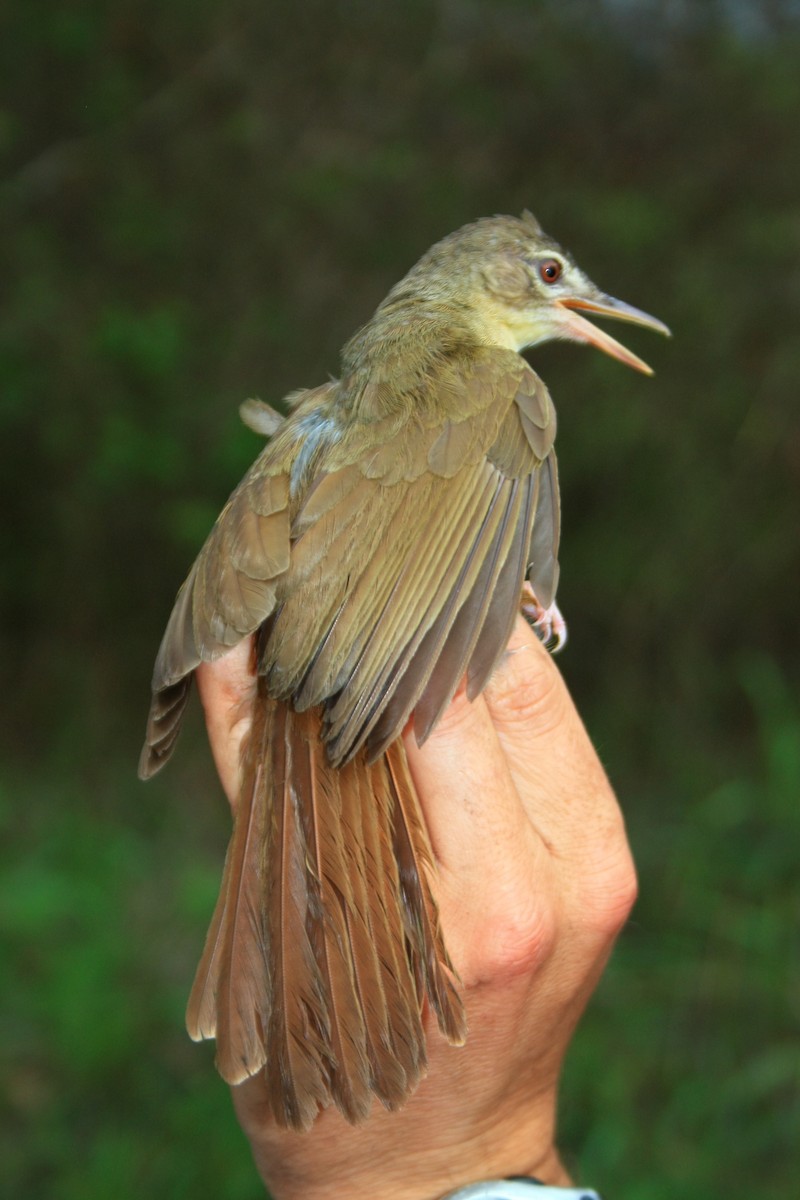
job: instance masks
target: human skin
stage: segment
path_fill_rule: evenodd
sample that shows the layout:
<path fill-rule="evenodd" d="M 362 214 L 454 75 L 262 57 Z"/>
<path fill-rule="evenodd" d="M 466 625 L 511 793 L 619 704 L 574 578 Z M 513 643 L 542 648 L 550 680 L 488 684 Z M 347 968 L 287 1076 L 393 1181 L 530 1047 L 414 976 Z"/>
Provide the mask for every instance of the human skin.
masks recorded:
<path fill-rule="evenodd" d="M 482 695 L 470 703 L 461 691 L 423 747 L 406 737 L 410 766 L 427 820 L 437 867 L 435 889 L 448 948 L 462 983 L 470 1032 L 464 1048 L 449 1047 L 428 1018 L 429 1073 L 403 1110 L 391 1114 L 376 1104 L 366 1124 L 353 1128 L 333 1109 L 322 1113 L 309 1134 L 283 1130 L 268 1115 L 261 1075 L 231 1089 L 235 1108 L 262 1177 L 275 1200 L 433 1200 L 461 1184 L 512 1174 L 532 1174 L 550 1184 L 569 1184 L 555 1139 L 558 1079 L 568 1043 L 636 896 L 636 879 L 619 806 L 558 669 L 533 632 L 520 617 L 505 656 Z M 248 709 L 253 694 L 250 643 L 246 640 L 218 662 L 200 666 L 197 676 L 214 758 L 228 799 L 235 806 L 241 742 L 249 726 Z"/>

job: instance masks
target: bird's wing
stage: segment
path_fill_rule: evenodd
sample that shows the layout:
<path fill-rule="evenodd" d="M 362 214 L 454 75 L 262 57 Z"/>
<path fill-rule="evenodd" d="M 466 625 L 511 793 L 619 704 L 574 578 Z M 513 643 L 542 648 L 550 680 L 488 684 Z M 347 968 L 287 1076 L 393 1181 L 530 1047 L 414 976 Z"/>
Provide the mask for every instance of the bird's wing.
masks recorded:
<path fill-rule="evenodd" d="M 155 661 L 152 683 L 153 693 L 138 773 L 144 779 L 156 773 L 173 752 L 190 692 L 193 672 L 202 661 L 213 661 L 258 628 L 275 609 L 277 582 L 286 574 L 290 559 L 290 470 L 297 452 L 297 440 L 283 419 L 262 420 L 257 431 L 269 435 L 279 433 L 251 467 L 222 510 L 177 597 Z M 306 394 L 310 404 L 323 404 L 336 387 L 333 382 Z M 273 411 L 253 400 L 244 405 L 245 414 L 254 411 L 260 419 Z M 299 407 L 301 393 L 291 397 Z"/>
<path fill-rule="evenodd" d="M 312 392 L 249 471 L 224 508 L 177 597 L 154 667 L 152 701 L 139 774 L 155 774 L 174 748 L 195 667 L 216 658 L 261 626 L 260 669 L 272 694 L 292 701 L 299 709 L 325 704 L 325 734 L 331 761 L 341 764 L 365 743 L 375 756 L 398 735 L 413 708 L 419 740 L 427 735 L 466 672 L 470 696 L 481 691 L 510 634 L 531 549 L 533 583 L 556 577 L 558 511 L 554 453 L 555 413 L 544 384 L 516 353 L 487 350 L 429 375 L 423 392 L 400 403 L 378 384 L 364 420 L 347 425 L 344 434 L 315 440 L 315 468 L 308 472 L 308 437 L 301 432 L 307 414 L 318 434 L 317 406 L 333 396 L 335 383 Z M 312 479 L 300 503 L 294 495 L 299 460 Z"/>
<path fill-rule="evenodd" d="M 364 743 L 373 758 L 399 734 L 414 709 L 417 738 L 424 740 L 466 673 L 469 695 L 480 692 L 509 638 L 532 545 L 537 556 L 533 578 L 555 578 L 557 510 L 553 447 L 556 417 L 545 386 L 523 360 L 512 352 L 487 349 L 429 375 L 410 410 L 375 399 L 369 419 L 354 433 L 351 427 L 329 454 L 293 521 L 291 558 L 283 599 L 262 641 L 260 666 L 270 692 L 302 709 L 325 704 L 324 734 L 332 762 L 342 764 Z M 541 495 L 543 520 L 535 520 Z"/>
<path fill-rule="evenodd" d="M 190 690 L 192 673 L 201 661 L 213 661 L 259 627 L 276 606 L 276 580 L 288 569 L 290 552 L 289 481 L 287 473 L 275 475 L 253 469 L 230 498 L 180 590 L 161 643 L 153 674 L 153 694 L 139 770 L 143 779 L 155 773 L 172 753 Z"/>

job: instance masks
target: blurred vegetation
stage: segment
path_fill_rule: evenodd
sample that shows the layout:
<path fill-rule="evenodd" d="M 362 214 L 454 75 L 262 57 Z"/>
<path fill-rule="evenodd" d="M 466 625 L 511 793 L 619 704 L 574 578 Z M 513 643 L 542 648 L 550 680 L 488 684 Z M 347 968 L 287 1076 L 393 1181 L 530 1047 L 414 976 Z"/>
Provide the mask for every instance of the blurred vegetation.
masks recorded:
<path fill-rule="evenodd" d="M 4 1196 L 91 1200 L 142 1196 L 254 1198 L 261 1192 L 208 1051 L 189 1044 L 181 1013 L 218 883 L 227 822 L 197 720 L 170 772 L 146 789 L 133 779 L 152 659 L 175 590 L 223 500 L 259 447 L 236 416 L 238 401 L 255 393 L 270 401 L 337 371 L 337 348 L 426 246 L 467 219 L 529 206 L 605 289 L 666 319 L 676 336 L 670 345 L 625 334 L 658 370 L 650 383 L 597 354 L 557 345 L 534 353 L 559 409 L 565 533 L 561 598 L 572 636 L 561 664 L 622 798 L 641 875 L 641 900 L 572 1051 L 563 1088 L 562 1145 L 583 1178 L 627 1200 L 785 1199 L 796 1187 L 800 1064 L 798 603 L 800 211 L 800 14 L 796 3 L 449 0 L 235 3 L 138 0 L 16 0 L 0 14 L 0 260 L 1 582 L 6 699 L 0 731 L 5 771 L 0 797 L 3 1018 L 0 1177 Z"/>

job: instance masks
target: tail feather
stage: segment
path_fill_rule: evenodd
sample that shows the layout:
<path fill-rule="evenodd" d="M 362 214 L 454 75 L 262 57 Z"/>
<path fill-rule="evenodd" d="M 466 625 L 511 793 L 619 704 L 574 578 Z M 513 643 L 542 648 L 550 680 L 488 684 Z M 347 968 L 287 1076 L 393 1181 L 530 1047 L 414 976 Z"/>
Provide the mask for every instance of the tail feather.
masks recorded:
<path fill-rule="evenodd" d="M 413 955 L 417 957 L 416 969 L 437 1017 L 440 1029 L 451 1044 L 462 1045 L 466 1038 L 466 1019 L 462 1003 L 454 983 L 454 971 L 445 946 L 429 881 L 433 858 L 427 831 L 410 774 L 403 744 L 399 740 L 387 748 L 385 758 L 390 774 L 397 805 L 394 827 L 394 843 L 400 878 L 400 885 L 408 936 Z"/>
<path fill-rule="evenodd" d="M 311 938 L 321 975 L 326 1004 L 329 1033 L 329 1084 L 331 1097 L 347 1118 L 354 1123 L 368 1116 L 370 1104 L 369 1069 L 363 1016 L 356 986 L 352 947 L 348 930 L 347 915 L 353 906 L 352 890 L 342 826 L 340 781 L 333 770 L 321 771 L 319 748 L 314 746 L 313 714 L 296 714 L 283 706 L 286 722 L 293 728 L 298 749 L 295 765 L 300 772 L 291 783 L 305 811 L 305 826 L 308 843 L 306 874 L 314 894 L 315 919 L 311 923 Z M 273 1022 L 277 1023 L 283 1016 L 276 1006 L 273 1010 Z"/>
<path fill-rule="evenodd" d="M 320 1109 L 334 1103 L 352 1124 L 366 1118 L 374 1094 L 389 1108 L 400 1107 L 426 1070 L 426 1059 L 421 1007 L 426 992 L 443 1032 L 456 1045 L 465 1039 L 464 1015 L 441 934 L 430 882 L 432 854 L 401 740 L 370 765 L 363 751 L 341 769 L 330 766 L 321 739 L 321 710 L 298 713 L 268 696 L 262 681 L 255 704 L 253 726 L 244 751 L 242 788 L 220 893 L 187 1010 L 187 1025 L 193 1038 L 217 1037 L 217 1067 L 228 1082 L 237 1083 L 265 1068 L 268 1104 L 278 1124 L 307 1130 Z"/>
<path fill-rule="evenodd" d="M 331 1024 L 323 976 L 311 931 L 318 922 L 310 919 L 318 909 L 313 892 L 314 881 L 307 870 L 312 847 L 307 843 L 297 791 L 293 785 L 296 749 L 288 709 L 264 697 L 264 705 L 272 712 L 271 756 L 264 761 L 262 769 L 269 771 L 271 794 L 264 798 L 271 808 L 272 837 L 262 852 L 267 874 L 266 886 L 265 936 L 270 983 L 269 1008 L 264 1024 L 264 1054 L 267 1065 L 266 1080 L 271 1109 L 279 1123 L 298 1129 L 309 1129 L 321 1105 L 328 1104 L 330 1067 L 328 1049 L 331 1037 Z"/>
<path fill-rule="evenodd" d="M 186 1024 L 193 1039 L 217 1038 L 217 1066 L 227 1082 L 237 1083 L 262 1068 L 265 1060 L 261 1027 L 262 1015 L 267 1009 L 269 980 L 263 930 L 263 851 L 268 832 L 266 828 L 267 809 L 263 801 L 263 754 L 268 740 L 270 709 L 257 704 L 244 765 L 244 779 L 218 900 L 188 1004 Z"/>
<path fill-rule="evenodd" d="M 356 988 L 363 1015 L 371 1088 L 387 1107 L 396 1107 L 409 1092 L 406 1072 L 394 1049 L 387 989 L 391 989 L 392 981 L 385 978 L 390 968 L 393 938 L 404 945 L 404 929 L 395 905 L 393 926 L 384 904 L 371 846 L 367 844 L 364 825 L 378 798 L 372 794 L 370 773 L 355 771 L 348 772 L 347 786 L 342 788 L 342 820 L 353 900 L 346 908 L 346 918 L 354 968 Z"/>
<path fill-rule="evenodd" d="M 394 851 L 393 827 L 397 802 L 393 791 L 391 776 L 384 761 L 373 764 L 366 783 L 372 799 L 362 806 L 362 820 L 367 868 L 367 890 L 373 901 L 369 909 L 370 927 L 382 973 L 383 984 L 390 1020 L 391 1047 L 406 1074 L 407 1088 L 412 1089 L 424 1074 L 427 1064 L 421 1016 L 423 993 L 419 990 L 409 955 L 410 950 L 402 908 L 397 902 L 401 894 L 398 866 Z"/>

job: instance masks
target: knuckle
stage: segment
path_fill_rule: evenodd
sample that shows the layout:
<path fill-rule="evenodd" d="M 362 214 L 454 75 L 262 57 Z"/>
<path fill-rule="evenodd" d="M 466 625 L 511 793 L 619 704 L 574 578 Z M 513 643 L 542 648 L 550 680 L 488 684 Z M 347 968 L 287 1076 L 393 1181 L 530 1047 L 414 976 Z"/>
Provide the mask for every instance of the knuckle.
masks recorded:
<path fill-rule="evenodd" d="M 584 928 L 598 935 L 604 940 L 614 940 L 627 921 L 638 895 L 638 884 L 636 868 L 624 837 L 603 860 L 597 870 L 579 875 L 578 879 L 577 900 Z"/>
<path fill-rule="evenodd" d="M 484 983 L 501 983 L 517 977 L 536 973 L 550 958 L 555 948 L 557 937 L 557 922 L 555 914 L 549 905 L 542 903 L 541 899 L 528 910 L 509 907 L 485 918 L 474 940 L 471 952 L 470 982 L 474 985 Z"/>
<path fill-rule="evenodd" d="M 532 646 L 522 646 L 510 652 L 493 675 L 487 686 L 487 695 L 495 718 L 514 725 L 523 725 L 535 722 L 542 732 L 546 732 L 545 725 L 555 727 L 562 721 L 566 708 L 566 690 L 557 668 L 545 651 Z"/>

